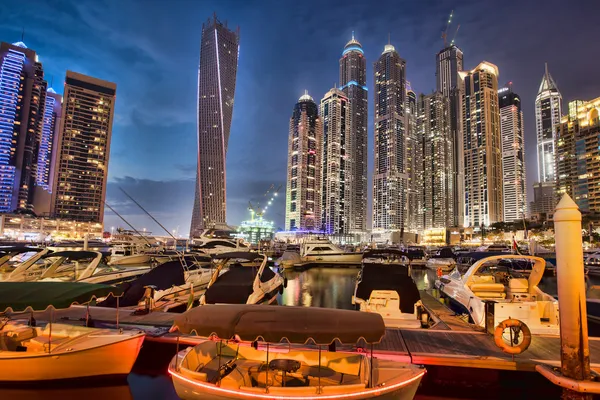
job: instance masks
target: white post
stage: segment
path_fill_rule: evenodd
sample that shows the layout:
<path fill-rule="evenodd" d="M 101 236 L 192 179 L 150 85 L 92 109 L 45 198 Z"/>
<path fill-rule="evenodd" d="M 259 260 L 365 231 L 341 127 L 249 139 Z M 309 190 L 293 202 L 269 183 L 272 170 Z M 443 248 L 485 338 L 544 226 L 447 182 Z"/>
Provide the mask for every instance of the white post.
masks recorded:
<path fill-rule="evenodd" d="M 591 379 L 586 305 L 581 220 L 581 214 L 576 204 L 566 193 L 557 205 L 554 215 L 557 269 L 557 281 L 559 302 L 561 349 L 561 371 L 564 376 L 578 380 L 587 380 Z M 586 395 L 578 393 L 565 389 L 563 396 L 570 398 L 587 398 Z"/>
<path fill-rule="evenodd" d="M 84 235 L 84 239 L 83 250 L 86 251 L 88 250 L 88 235 L 86 232 Z"/>

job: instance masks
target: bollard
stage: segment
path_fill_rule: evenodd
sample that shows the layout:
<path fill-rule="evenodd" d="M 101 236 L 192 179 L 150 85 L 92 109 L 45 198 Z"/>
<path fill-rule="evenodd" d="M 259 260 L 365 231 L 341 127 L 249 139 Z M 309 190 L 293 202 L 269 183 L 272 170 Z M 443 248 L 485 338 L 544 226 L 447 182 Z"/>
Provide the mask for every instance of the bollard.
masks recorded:
<path fill-rule="evenodd" d="M 83 249 L 85 251 L 87 251 L 89 246 L 88 247 L 88 243 L 89 237 L 88 239 L 88 234 L 86 234 L 88 233 L 84 234 L 84 238 Z"/>
<path fill-rule="evenodd" d="M 557 269 L 557 282 L 559 302 L 560 329 L 561 343 L 561 372 L 564 376 L 581 381 L 591 379 L 586 306 L 581 223 L 581 214 L 576 204 L 566 193 L 556 207 L 554 217 Z M 575 392 L 568 389 L 563 389 L 563 398 L 576 399 L 584 399 L 591 395 Z"/>

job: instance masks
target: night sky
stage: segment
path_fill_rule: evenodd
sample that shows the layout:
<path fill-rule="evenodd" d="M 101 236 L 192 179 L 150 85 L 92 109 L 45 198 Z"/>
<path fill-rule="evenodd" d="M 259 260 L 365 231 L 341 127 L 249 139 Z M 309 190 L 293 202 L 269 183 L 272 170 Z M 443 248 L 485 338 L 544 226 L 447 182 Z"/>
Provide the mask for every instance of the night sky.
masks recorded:
<path fill-rule="evenodd" d="M 111 81 L 118 85 L 109 170 L 107 202 L 134 225 L 161 234 L 161 230 L 117 189 L 123 187 L 169 229 L 188 236 L 194 193 L 196 158 L 196 117 L 197 73 L 202 23 L 215 12 L 220 19 L 241 30 L 240 52 L 232 127 L 227 158 L 228 222 L 233 225 L 248 217 L 247 201 L 260 199 L 271 184 L 283 184 L 281 196 L 265 216 L 283 228 L 288 130 L 293 105 L 306 88 L 317 102 L 338 80 L 339 57 L 353 30 L 366 52 L 370 91 L 373 86 L 372 65 L 381 53 L 390 33 L 392 43 L 407 62 L 407 77 L 416 93 L 430 93 L 435 87 L 435 55 L 443 46 L 441 34 L 451 9 L 455 12 L 450 37 L 460 23 L 456 44 L 464 51 L 465 69 L 471 69 L 484 59 L 499 66 L 499 85 L 513 81 L 513 90 L 521 96 L 524 109 L 528 188 L 537 178 L 534 102 L 546 62 L 563 96 L 563 106 L 575 98 L 587 100 L 600 96 L 599 62 L 600 2 L 596 0 L 582 1 L 539 0 L 501 1 L 324 1 L 240 1 L 74 0 L 64 1 L 1 0 L 0 5 L 0 41 L 17 42 L 25 28 L 24 42 L 38 53 L 48 80 L 54 79 L 54 89 L 61 94 L 66 69 Z M 369 168 L 371 176 L 373 152 L 373 93 L 369 93 Z M 125 225 L 107 209 L 104 228 Z"/>

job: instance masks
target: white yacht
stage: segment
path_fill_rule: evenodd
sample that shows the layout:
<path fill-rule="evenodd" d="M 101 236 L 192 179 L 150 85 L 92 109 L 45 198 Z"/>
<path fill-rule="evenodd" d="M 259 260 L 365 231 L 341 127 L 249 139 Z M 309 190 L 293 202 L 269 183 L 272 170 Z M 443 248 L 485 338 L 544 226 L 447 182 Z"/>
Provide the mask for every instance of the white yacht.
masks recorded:
<path fill-rule="evenodd" d="M 202 252 L 211 255 L 233 252 L 246 252 L 251 250 L 251 245 L 242 239 L 234 238 L 229 231 L 213 229 L 205 229 L 200 236 L 200 237 L 192 239 L 190 249 Z"/>
<path fill-rule="evenodd" d="M 501 322 L 510 318 L 517 319 L 525 323 L 533 334 L 559 335 L 559 313 L 557 299 L 543 292 L 538 285 L 544 273 L 545 265 L 545 260 L 538 257 L 506 254 L 483 258 L 476 262 L 462 276 L 457 268 L 448 275 L 442 276 L 435 284 L 445 297 L 449 298 L 452 307 L 458 311 L 468 314 L 473 323 L 488 330 L 492 330 Z M 510 270 L 511 260 L 522 260 L 532 262 L 533 266 L 528 279 Z M 485 315 L 493 315 L 493 320 L 489 320 Z"/>
<path fill-rule="evenodd" d="M 362 259 L 362 253 L 358 252 L 347 252 L 332 243 L 326 239 L 306 239 L 300 246 L 300 259 L 302 263 L 318 264 L 323 265 L 339 265 L 360 264 Z"/>
<path fill-rule="evenodd" d="M 455 255 L 451 247 L 442 247 L 434 252 L 427 260 L 426 267 L 437 271 L 439 269 L 444 272 L 448 272 L 455 268 L 456 264 Z"/>
<path fill-rule="evenodd" d="M 382 316 L 386 327 L 391 328 L 422 328 L 421 320 L 427 323 L 429 318 L 422 305 L 418 289 L 410 274 L 408 259 L 403 251 L 392 249 L 376 249 L 366 251 L 363 255 L 363 261 L 361 270 L 356 281 L 355 290 L 352 299 L 352 304 L 358 305 L 360 311 L 365 312 L 376 313 Z"/>
<path fill-rule="evenodd" d="M 413 399 L 425 370 L 406 362 L 378 359 L 363 352 L 349 351 L 334 351 L 336 341 L 352 346 L 361 340 L 368 344 L 379 343 L 385 334 L 385 327 L 380 315 L 343 310 L 298 307 L 231 305 L 208 305 L 194 308 L 177 317 L 171 330 L 211 338 L 176 354 L 168 367 L 177 395 L 184 400 L 266 399 L 316 400 L 323 399 L 383 399 L 409 400 Z M 308 348 L 303 345 L 308 342 L 316 344 Z M 283 346 L 277 346 L 284 340 L 288 342 Z"/>
<path fill-rule="evenodd" d="M 221 303 L 232 304 L 246 304 L 273 303 L 277 301 L 276 296 L 283 290 L 284 278 L 267 266 L 268 259 L 266 255 L 250 252 L 233 252 L 212 256 L 217 265 L 205 292 L 200 299 L 200 305 Z M 222 273 L 224 268 L 228 269 Z"/>

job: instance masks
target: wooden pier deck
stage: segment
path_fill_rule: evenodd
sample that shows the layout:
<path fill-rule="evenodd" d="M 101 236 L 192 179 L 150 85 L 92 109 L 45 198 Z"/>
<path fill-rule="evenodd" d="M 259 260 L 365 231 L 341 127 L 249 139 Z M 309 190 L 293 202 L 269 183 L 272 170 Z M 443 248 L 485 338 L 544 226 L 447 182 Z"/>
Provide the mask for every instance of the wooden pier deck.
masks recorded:
<path fill-rule="evenodd" d="M 378 357 L 405 361 L 417 364 L 436 366 L 478 368 L 514 371 L 535 371 L 535 365 L 542 363 L 552 365 L 560 365 L 560 338 L 547 336 L 534 336 L 531 345 L 527 351 L 513 358 L 496 347 L 491 335 L 469 328 L 469 324 L 454 322 L 447 310 L 438 310 L 449 314 L 441 316 L 445 325 L 440 329 L 388 329 L 381 343 L 374 345 L 374 352 Z M 178 340 L 176 335 L 167 332 L 177 314 L 171 313 L 156 312 L 145 315 L 132 315 L 132 311 L 121 309 L 119 313 L 119 322 L 121 326 L 142 329 L 147 332 L 147 340 L 168 343 L 174 343 Z M 68 309 L 53 311 L 53 320 L 76 323 L 86 317 L 86 307 L 74 306 Z M 90 316 L 94 321 L 110 325 L 116 325 L 116 310 L 110 308 L 90 307 Z M 595 371 L 600 372 L 600 338 L 590 338 L 589 342 L 592 367 Z M 34 317 L 41 321 L 50 319 L 50 311 L 34 312 Z M 203 339 L 179 337 L 182 344 L 193 344 Z M 438 307 L 432 302 L 431 306 Z"/>

